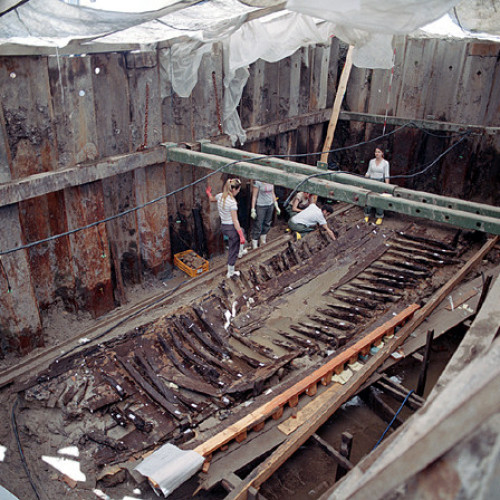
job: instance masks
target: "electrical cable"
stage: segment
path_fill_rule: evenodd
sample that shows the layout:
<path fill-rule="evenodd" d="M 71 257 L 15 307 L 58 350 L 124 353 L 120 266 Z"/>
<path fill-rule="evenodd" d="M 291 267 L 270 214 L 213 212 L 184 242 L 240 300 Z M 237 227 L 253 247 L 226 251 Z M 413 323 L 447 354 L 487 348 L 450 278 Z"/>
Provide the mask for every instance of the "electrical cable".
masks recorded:
<path fill-rule="evenodd" d="M 28 466 L 22 447 L 16 421 L 15 412 L 17 408 L 19 401 L 19 393 L 13 406 L 11 412 L 11 422 L 14 435 L 15 436 L 22 464 L 31 486 L 38 500 L 42 499 L 41 498 L 37 488 L 33 480 L 30 472 Z"/>
<path fill-rule="evenodd" d="M 472 133 L 468 132 L 465 132 L 460 140 L 455 143 L 448 148 L 436 158 L 428 165 L 421 170 L 413 174 L 405 175 L 389 176 L 388 179 L 405 178 L 410 178 L 418 176 L 416 175 L 421 175 L 434 165 L 444 156 L 449 153 L 452 149 L 459 145 L 464 139 Z M 347 171 L 328 171 L 326 172 L 312 174 L 304 179 L 297 185 L 284 202 L 285 207 L 289 204 L 291 199 L 303 184 L 311 178 L 319 177 L 332 174 L 333 173 L 343 173 L 351 175 L 361 177 L 365 176 L 361 174 L 357 174 Z"/>
<path fill-rule="evenodd" d="M 421 175 L 434 165 L 444 156 L 457 146 L 464 140 L 471 133 L 469 132 L 464 134 L 464 136 L 460 140 L 453 144 L 449 147 L 429 164 L 428 166 L 421 170 L 413 174 L 402 175 L 390 176 L 389 179 L 404 178 L 412 178 L 418 176 L 416 175 Z"/>
<path fill-rule="evenodd" d="M 31 248 L 40 244 L 49 242 L 65 236 L 73 234 L 80 231 L 94 227 L 100 224 L 105 223 L 141 209 L 145 207 L 174 195 L 186 189 L 202 182 L 226 168 L 242 162 L 249 163 L 255 162 L 267 158 L 295 158 L 322 155 L 324 153 L 334 153 L 356 148 L 360 146 L 372 143 L 394 134 L 404 128 L 415 124 L 411 121 L 387 133 L 376 137 L 367 141 L 364 141 L 351 145 L 320 152 L 296 154 L 270 155 L 264 155 L 252 158 L 230 162 L 210 172 L 204 176 L 184 186 L 149 201 L 103 219 L 68 231 L 6 250 L 0 251 L 0 256 L 9 254 L 21 250 Z M 327 175 L 332 172 L 327 172 L 323 174 L 314 174 L 304 180 L 295 188 L 294 194 L 300 186 L 310 178 L 321 175 Z M 466 132 L 463 136 L 470 135 L 470 132 Z M 346 171 L 338 172 L 339 173 L 351 173 Z M 290 195 L 285 202 L 289 202 Z M 412 174 L 414 176 L 419 174 Z"/>
<path fill-rule="evenodd" d="M 406 402 L 414 391 L 413 389 L 409 391 L 404 400 L 395 414 L 391 421 L 388 425 L 379 439 L 372 450 L 372 451 L 376 449 L 387 433 L 399 414 L 403 408 Z"/>

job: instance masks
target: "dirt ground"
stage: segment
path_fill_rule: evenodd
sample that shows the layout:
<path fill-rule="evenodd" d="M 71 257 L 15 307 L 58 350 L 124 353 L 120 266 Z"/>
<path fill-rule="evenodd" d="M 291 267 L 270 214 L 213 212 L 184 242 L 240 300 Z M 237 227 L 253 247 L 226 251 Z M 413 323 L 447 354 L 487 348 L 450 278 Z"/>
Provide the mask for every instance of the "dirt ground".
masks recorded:
<path fill-rule="evenodd" d="M 153 499 L 157 497 L 147 484 L 137 484 L 130 478 L 117 485 L 109 484 L 113 492 L 113 498 L 101 493 L 89 482 L 86 493 L 74 490 L 74 484 L 49 464 L 32 455 L 30 451 L 31 439 L 36 450 L 47 449 L 47 455 L 54 454 L 47 436 L 36 432 L 37 427 L 45 424 L 50 431 L 64 438 L 64 429 L 55 412 L 30 413 L 31 421 L 27 422 L 23 417 L 23 402 L 18 400 L 16 393 L 9 387 L 0 390 L 0 485 L 10 490 L 23 500 L 60 498 L 61 491 L 65 491 L 65 496 L 69 499 L 101 498 L 111 500 Z M 296 500 L 318 497 L 328 486 L 320 478 L 328 476 L 327 461 L 322 461 L 321 452 L 304 446 L 297 455 L 295 466 L 287 464 L 265 487 L 266 498 L 288 498 Z M 24 358 L 12 355 L 0 361 L 0 374 L 19 364 L 41 356 L 44 352 L 64 343 L 68 339 L 80 335 L 85 338 L 85 332 L 92 330 L 106 318 L 95 320 L 83 313 L 76 315 L 69 314 L 60 306 L 55 306 L 44 319 L 46 347 L 37 349 Z M 175 267 L 171 278 L 164 281 L 152 280 L 127 290 L 128 303 L 109 314 L 111 318 L 164 292 L 168 294 L 192 279 Z M 270 316 L 270 323 L 283 322 L 288 310 L 299 310 L 308 306 L 313 286 L 325 286 L 316 282 L 304 287 L 282 310 Z M 113 328 L 112 335 L 120 335 L 137 325 L 149 323 L 158 316 L 158 311 L 146 310 L 133 320 Z M 169 497 L 176 500 L 192 498 L 196 486 L 196 482 L 189 482 Z M 291 238 L 285 234 L 286 223 L 281 219 L 272 229 L 268 238 L 269 242 L 281 237 Z M 354 208 L 342 216 L 354 223 L 364 224 L 361 209 Z M 225 268 L 226 255 L 220 255 L 210 259 L 210 270 Z M 214 491 L 210 493 L 201 493 L 195 497 L 204 500 L 223 498 L 227 493 L 223 491 Z M 387 214 L 384 224 L 388 228 L 401 222 L 396 214 Z M 22 438 L 25 460 L 21 460 L 15 427 Z M 373 435 L 379 435 L 380 426 L 373 426 Z M 82 465 L 93 458 L 81 456 Z M 303 470 L 310 462 L 315 464 L 311 470 Z M 41 482 L 40 477 L 51 477 L 49 482 Z M 41 471 L 33 470 L 35 460 Z M 436 283 L 444 277 L 435 275 Z M 31 483 L 37 485 L 38 497 Z M 75 421 L 74 426 L 78 427 L 79 423 Z"/>

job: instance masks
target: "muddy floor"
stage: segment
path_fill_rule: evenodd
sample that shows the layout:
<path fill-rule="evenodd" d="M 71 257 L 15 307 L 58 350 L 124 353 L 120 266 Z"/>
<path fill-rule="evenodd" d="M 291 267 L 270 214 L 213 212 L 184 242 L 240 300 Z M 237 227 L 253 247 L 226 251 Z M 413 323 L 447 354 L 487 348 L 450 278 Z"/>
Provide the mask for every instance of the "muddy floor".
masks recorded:
<path fill-rule="evenodd" d="M 83 452 L 78 450 L 78 442 L 73 436 L 86 433 L 85 423 L 77 412 L 70 422 L 62 416 L 56 405 L 50 409 L 30 404 L 24 396 L 17 396 L 14 382 L 0 391 L 0 484 L 10 490 L 21 499 L 52 499 L 66 497 L 70 499 L 152 499 L 157 497 L 147 483 L 123 469 L 96 482 L 96 476 L 85 472 L 92 469 L 92 447 Z M 267 314 L 265 324 L 239 325 L 241 330 L 248 329 L 266 349 L 274 347 L 281 356 L 287 352 L 283 347 L 281 351 L 271 342 L 283 330 L 288 330 L 310 311 L 321 308 L 331 283 L 345 275 L 351 262 L 347 259 L 336 262 L 336 267 L 298 285 L 288 283 L 282 297 L 273 297 L 272 308 L 262 304 L 262 310 Z M 289 498 L 294 500 L 318 498 L 333 482 L 335 468 L 330 458 L 317 446 L 307 442 L 260 490 L 267 499 Z M 321 430 L 321 436 L 337 448 L 340 434 L 346 430 L 355 434 L 352 459 L 355 463 L 371 450 L 388 424 L 372 413 L 357 396 L 344 406 Z M 46 350 L 52 350 L 80 332 L 82 337 L 104 319 L 95 321 L 83 314 L 77 318 L 55 307 L 46 317 Z M 170 279 L 163 281 L 152 281 L 127 291 L 129 301 L 124 311 L 182 287 L 193 280 L 175 268 Z M 147 309 L 127 321 L 111 321 L 113 328 L 105 338 L 123 335 L 157 319 L 169 311 L 165 309 Z M 435 361 L 427 387 L 431 387 L 458 341 L 454 339 L 435 346 Z M 339 218 L 344 226 L 376 234 L 379 229 L 373 225 L 362 227 L 362 210 L 355 208 L 342 213 Z M 456 271 L 441 268 L 429 277 L 425 287 L 418 291 L 423 299 Z M 408 366 L 398 369 L 397 377 L 409 390 L 414 388 L 419 365 L 409 360 Z M 194 478 L 169 496 L 176 500 L 192 498 L 199 483 Z M 21 362 L 25 363 L 44 353 L 37 350 L 21 360 L 14 355 L 0 361 L 0 370 L 7 371 Z M 294 238 L 285 232 L 284 222 L 280 221 L 269 234 L 269 245 L 281 238 L 286 244 Z M 387 214 L 383 229 L 389 231 L 401 228 L 409 222 L 393 214 Z M 194 498 L 206 500 L 223 498 L 228 494 L 221 487 L 212 491 L 197 493 Z M 61 472 L 54 465 L 54 459 L 61 459 L 76 468 L 76 476 Z M 222 255 L 210 260 L 211 270 L 224 270 L 226 256 Z M 185 296 L 187 301 L 201 291 L 195 289 Z M 224 292 L 229 299 L 236 289 L 232 283 L 233 288 Z M 299 365 L 307 365 L 307 356 L 295 362 Z M 440 238 L 442 228 L 435 227 L 436 238 Z M 471 251 L 481 243 L 471 240 Z M 109 428 L 109 424 L 103 421 L 103 429 Z M 40 391 L 29 396 L 36 399 Z M 65 343 L 61 353 L 69 349 Z M 121 311 L 113 311 L 117 318 Z M 432 223 L 428 234 L 432 236 Z M 241 348 L 248 355 L 252 352 Z"/>

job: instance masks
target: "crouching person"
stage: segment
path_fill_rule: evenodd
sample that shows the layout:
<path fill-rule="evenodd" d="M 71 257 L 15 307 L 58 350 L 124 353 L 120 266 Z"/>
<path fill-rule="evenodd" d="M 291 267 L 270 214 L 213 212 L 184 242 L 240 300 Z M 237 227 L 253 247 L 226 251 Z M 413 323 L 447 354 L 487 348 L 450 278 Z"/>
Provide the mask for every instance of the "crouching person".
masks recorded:
<path fill-rule="evenodd" d="M 323 205 L 321 209 L 317 206 L 317 195 L 310 195 L 309 206 L 289 219 L 288 225 L 291 230 L 297 233 L 297 239 L 299 239 L 306 234 L 315 230 L 318 225 L 324 229 L 332 240 L 337 240 L 333 232 L 328 226 L 326 221 L 326 217 L 333 212 L 333 208 L 329 205 Z"/>

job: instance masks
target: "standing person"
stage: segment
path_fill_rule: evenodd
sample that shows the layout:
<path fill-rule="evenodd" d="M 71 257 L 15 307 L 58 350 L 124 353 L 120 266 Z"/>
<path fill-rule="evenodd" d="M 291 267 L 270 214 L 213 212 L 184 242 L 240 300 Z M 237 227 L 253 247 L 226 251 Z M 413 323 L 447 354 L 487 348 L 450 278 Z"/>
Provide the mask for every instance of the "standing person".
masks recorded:
<path fill-rule="evenodd" d="M 375 150 L 375 158 L 371 159 L 365 177 L 389 184 L 389 179 L 390 175 L 389 168 L 389 162 L 384 159 L 384 154 L 381 148 L 377 147 Z M 384 213 L 383 209 L 376 208 L 376 224 L 378 225 L 382 224 Z M 365 222 L 368 222 L 372 207 L 366 205 L 364 209 L 365 218 Z"/>
<path fill-rule="evenodd" d="M 252 244 L 253 249 L 258 248 L 259 242 L 262 247 L 266 242 L 267 236 L 270 229 L 273 215 L 274 207 L 278 216 L 281 212 L 277 202 L 273 185 L 259 181 L 255 181 L 252 188 L 251 211 L 251 217 L 254 221 L 251 232 Z"/>
<path fill-rule="evenodd" d="M 326 218 L 329 214 L 333 213 L 333 208 L 329 205 L 323 205 L 321 209 L 316 205 L 317 199 L 317 195 L 310 195 L 309 200 L 309 206 L 291 218 L 288 223 L 290 229 L 298 233 L 297 239 L 300 239 L 306 233 L 314 231 L 318 225 L 324 229 L 332 240 L 336 240 L 335 234 L 333 232 L 328 226 Z"/>
<path fill-rule="evenodd" d="M 221 228 L 222 232 L 228 239 L 229 248 L 228 253 L 228 265 L 227 278 L 240 275 L 239 271 L 235 271 L 235 264 L 238 257 L 242 257 L 247 252 L 244 246 L 246 241 L 238 219 L 238 206 L 235 198 L 241 188 L 241 180 L 233 178 L 227 180 L 224 185 L 223 192 L 213 197 L 211 187 L 207 185 L 206 194 L 211 202 L 217 202 L 218 209 L 221 222 Z"/>

